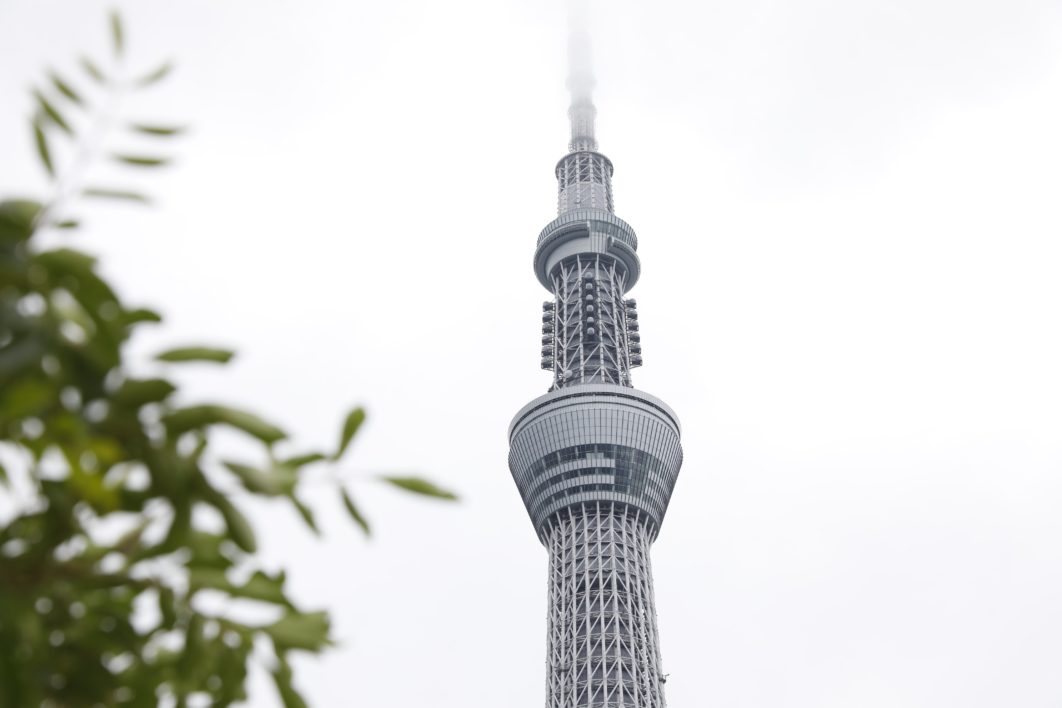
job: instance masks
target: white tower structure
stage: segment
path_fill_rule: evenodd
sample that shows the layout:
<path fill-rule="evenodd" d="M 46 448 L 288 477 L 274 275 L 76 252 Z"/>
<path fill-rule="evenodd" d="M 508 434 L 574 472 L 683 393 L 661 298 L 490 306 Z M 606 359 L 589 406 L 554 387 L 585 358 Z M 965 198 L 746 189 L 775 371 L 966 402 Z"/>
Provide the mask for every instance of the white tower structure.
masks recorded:
<path fill-rule="evenodd" d="M 631 369 L 642 363 L 636 302 L 625 297 L 641 273 L 634 230 L 614 214 L 612 187 L 613 164 L 597 148 L 587 41 L 573 35 L 569 151 L 557 164 L 558 216 L 540 232 L 533 263 L 539 281 L 553 296 L 543 304 L 541 364 L 554 375 L 550 391 L 526 405 L 511 422 L 509 466 L 539 538 L 549 552 L 546 708 L 663 708 L 665 701 L 649 552 L 661 526 L 682 461 L 678 418 L 664 402 L 631 386 Z"/>

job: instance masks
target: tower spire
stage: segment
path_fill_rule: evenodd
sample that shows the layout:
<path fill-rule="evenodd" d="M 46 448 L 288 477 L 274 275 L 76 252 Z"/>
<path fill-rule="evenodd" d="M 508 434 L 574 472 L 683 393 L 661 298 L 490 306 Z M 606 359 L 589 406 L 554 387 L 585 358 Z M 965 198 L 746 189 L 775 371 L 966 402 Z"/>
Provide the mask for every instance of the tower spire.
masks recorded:
<path fill-rule="evenodd" d="M 593 89 L 595 85 L 590 37 L 587 0 L 571 0 L 569 5 L 568 66 L 567 86 L 571 96 L 569 110 L 570 130 L 569 153 L 558 162 L 556 169 L 558 184 L 558 213 L 562 215 L 576 210 L 591 209 L 613 212 L 614 208 L 611 181 L 614 168 L 609 159 L 597 151 L 596 128 L 596 108 L 593 101 Z"/>
<path fill-rule="evenodd" d="M 592 93 L 595 83 L 589 32 L 586 26 L 585 10 L 572 9 L 570 23 L 568 55 L 569 65 L 569 74 L 567 84 L 571 97 L 569 112 L 571 126 L 570 151 L 597 151 L 595 131 L 596 108 L 593 103 Z M 584 3 L 573 3 L 573 5 L 581 5 Z"/>

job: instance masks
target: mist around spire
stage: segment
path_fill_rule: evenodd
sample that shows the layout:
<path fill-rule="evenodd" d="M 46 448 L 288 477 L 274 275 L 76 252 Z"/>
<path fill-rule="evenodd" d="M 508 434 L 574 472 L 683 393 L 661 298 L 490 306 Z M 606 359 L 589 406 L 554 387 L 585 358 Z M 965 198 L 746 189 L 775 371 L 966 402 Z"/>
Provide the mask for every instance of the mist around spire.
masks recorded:
<path fill-rule="evenodd" d="M 568 20 L 569 32 L 568 55 L 569 70 L 567 84 L 571 97 L 569 112 L 571 127 L 570 151 L 595 151 L 597 147 L 595 132 L 596 109 L 593 103 L 592 93 L 595 83 L 593 70 L 589 23 L 589 0 L 568 0 Z"/>

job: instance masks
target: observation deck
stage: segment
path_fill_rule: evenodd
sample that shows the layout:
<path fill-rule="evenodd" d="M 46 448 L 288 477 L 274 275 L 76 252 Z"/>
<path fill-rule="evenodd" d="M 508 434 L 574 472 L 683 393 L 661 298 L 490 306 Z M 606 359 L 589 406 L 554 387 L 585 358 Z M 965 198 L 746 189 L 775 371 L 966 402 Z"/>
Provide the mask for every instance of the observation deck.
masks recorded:
<path fill-rule="evenodd" d="M 595 502 L 617 503 L 640 511 L 647 520 L 651 539 L 657 537 L 682 463 L 679 422 L 673 411 L 662 400 L 634 388 L 607 384 L 584 384 L 565 387 L 536 398 L 517 413 L 510 427 L 509 466 L 536 531 L 545 544 L 549 521 L 564 509 Z"/>
<path fill-rule="evenodd" d="M 636 252 L 638 240 L 633 228 L 611 212 L 601 209 L 578 209 L 563 213 L 547 225 L 539 234 L 534 259 L 534 269 L 539 282 L 548 290 L 553 290 L 554 286 L 551 276 L 555 267 L 564 260 L 578 254 L 598 254 L 611 256 L 621 264 L 625 272 L 625 292 L 634 286 L 640 275 L 641 265 Z"/>

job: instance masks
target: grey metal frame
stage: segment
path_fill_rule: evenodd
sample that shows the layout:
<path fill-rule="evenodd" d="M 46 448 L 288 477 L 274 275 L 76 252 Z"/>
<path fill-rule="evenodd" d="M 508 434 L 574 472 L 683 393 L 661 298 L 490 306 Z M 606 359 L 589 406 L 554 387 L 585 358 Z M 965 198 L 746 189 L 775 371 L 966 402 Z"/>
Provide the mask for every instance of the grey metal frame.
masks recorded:
<path fill-rule="evenodd" d="M 641 513 L 624 505 L 599 502 L 571 509 L 552 518 L 547 536 L 550 562 L 546 707 L 567 708 L 575 706 L 628 707 L 634 706 L 658 708 L 665 705 L 649 551 L 651 539 Z"/>

